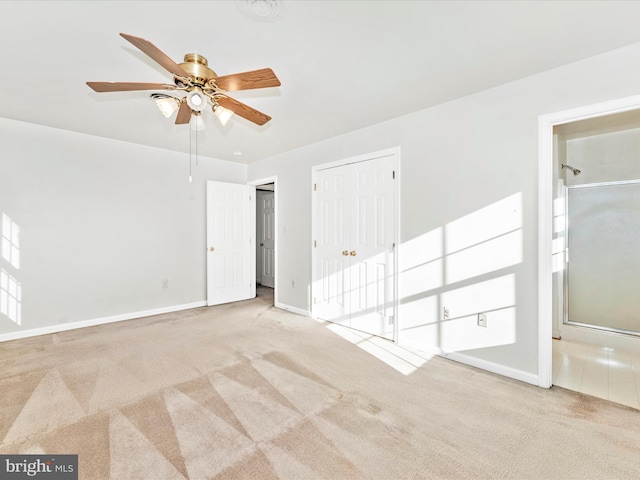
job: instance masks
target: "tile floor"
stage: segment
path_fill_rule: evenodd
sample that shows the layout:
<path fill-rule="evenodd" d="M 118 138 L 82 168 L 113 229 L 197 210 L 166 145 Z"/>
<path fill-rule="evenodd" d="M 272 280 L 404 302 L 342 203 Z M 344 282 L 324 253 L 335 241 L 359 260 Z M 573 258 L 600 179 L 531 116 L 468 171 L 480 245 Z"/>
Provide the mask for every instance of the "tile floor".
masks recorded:
<path fill-rule="evenodd" d="M 570 341 L 553 339 L 553 384 L 562 387 L 640 409 L 640 351 L 631 351 Z"/>

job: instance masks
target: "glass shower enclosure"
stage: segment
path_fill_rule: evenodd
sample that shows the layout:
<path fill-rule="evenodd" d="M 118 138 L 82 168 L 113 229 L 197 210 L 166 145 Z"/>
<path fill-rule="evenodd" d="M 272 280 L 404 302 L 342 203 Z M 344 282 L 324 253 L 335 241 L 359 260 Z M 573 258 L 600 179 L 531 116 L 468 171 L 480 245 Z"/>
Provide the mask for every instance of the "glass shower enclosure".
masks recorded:
<path fill-rule="evenodd" d="M 640 180 L 566 186 L 566 259 L 564 323 L 594 328 L 607 331 L 640 336 Z"/>

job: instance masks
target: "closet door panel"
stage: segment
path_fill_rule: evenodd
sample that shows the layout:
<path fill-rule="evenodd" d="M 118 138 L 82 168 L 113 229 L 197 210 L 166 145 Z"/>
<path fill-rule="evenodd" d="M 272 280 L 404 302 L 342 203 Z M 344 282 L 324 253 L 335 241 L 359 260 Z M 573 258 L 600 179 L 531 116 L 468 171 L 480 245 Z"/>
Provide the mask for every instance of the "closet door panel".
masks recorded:
<path fill-rule="evenodd" d="M 318 318 L 350 326 L 349 265 L 350 223 L 349 169 L 345 167 L 340 167 L 319 171 L 316 175 L 316 260 L 314 284 L 314 312 Z"/>
<path fill-rule="evenodd" d="M 393 162 L 387 157 L 376 159 L 351 165 L 352 188 L 351 193 L 351 210 L 356 218 L 351 223 L 351 277 L 351 327 L 372 334 L 392 338 L 393 334 L 393 283 L 392 272 L 394 227 L 395 191 L 393 172 Z"/>

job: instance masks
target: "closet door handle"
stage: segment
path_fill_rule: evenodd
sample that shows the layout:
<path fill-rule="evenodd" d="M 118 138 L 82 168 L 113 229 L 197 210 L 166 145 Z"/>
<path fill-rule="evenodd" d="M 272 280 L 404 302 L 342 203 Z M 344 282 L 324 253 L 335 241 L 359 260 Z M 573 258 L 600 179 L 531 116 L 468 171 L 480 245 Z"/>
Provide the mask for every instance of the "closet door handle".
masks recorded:
<path fill-rule="evenodd" d="M 344 256 L 348 256 L 349 254 L 348 250 L 346 250 L 342 252 L 343 257 Z"/>
<path fill-rule="evenodd" d="M 353 251 L 352 251 L 348 254 L 351 256 L 356 256 L 357 254 L 355 250 Z"/>

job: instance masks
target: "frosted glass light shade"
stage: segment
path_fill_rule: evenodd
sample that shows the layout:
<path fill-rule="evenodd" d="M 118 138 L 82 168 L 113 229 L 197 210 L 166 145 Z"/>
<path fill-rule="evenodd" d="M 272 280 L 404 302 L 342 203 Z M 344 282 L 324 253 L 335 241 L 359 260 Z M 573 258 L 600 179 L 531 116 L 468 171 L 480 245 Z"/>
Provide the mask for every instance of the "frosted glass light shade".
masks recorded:
<path fill-rule="evenodd" d="M 187 103 L 192 110 L 197 111 L 202 111 L 206 107 L 207 103 L 205 95 L 200 91 L 196 89 L 190 92 L 186 97 Z"/>
<path fill-rule="evenodd" d="M 173 97 L 165 97 L 159 97 L 154 99 L 161 113 L 167 118 L 168 118 L 177 110 L 179 105 L 177 99 Z"/>
<path fill-rule="evenodd" d="M 214 112 L 216 116 L 219 120 L 222 125 L 226 125 L 229 120 L 234 114 L 234 112 L 221 106 L 217 105 L 218 106 L 214 107 Z"/>

